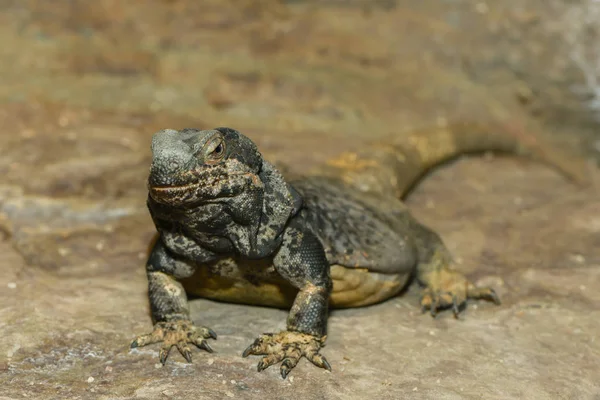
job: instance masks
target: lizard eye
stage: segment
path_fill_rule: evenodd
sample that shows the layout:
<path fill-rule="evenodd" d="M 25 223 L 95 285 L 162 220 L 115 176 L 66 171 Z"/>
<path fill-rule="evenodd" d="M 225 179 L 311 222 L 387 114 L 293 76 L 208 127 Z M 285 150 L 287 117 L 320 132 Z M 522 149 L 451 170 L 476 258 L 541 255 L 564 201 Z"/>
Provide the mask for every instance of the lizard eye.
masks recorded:
<path fill-rule="evenodd" d="M 220 160 L 224 157 L 225 153 L 225 144 L 222 138 L 216 138 L 210 141 L 205 148 L 205 160 L 210 163 L 216 162 Z"/>
<path fill-rule="evenodd" d="M 217 156 L 218 156 L 222 155 L 224 152 L 224 145 L 222 141 L 213 151 L 211 154 Z"/>

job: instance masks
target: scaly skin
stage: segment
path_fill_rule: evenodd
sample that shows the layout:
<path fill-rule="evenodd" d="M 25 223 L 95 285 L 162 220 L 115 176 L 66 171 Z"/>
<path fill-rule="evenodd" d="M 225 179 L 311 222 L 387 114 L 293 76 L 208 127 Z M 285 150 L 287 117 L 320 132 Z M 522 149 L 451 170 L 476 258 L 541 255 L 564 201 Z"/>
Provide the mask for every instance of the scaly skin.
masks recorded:
<path fill-rule="evenodd" d="M 243 352 L 243 356 L 262 355 L 258 371 L 281 361 L 281 375 L 285 378 L 303 356 L 320 368 L 332 369 L 320 351 L 326 339 L 328 307 L 354 307 L 376 303 L 396 295 L 413 275 L 423 287 L 421 306 L 433 314 L 448 307 L 457 316 L 469 298 L 499 301 L 492 288 L 477 288 L 453 268 L 452 257 L 437 234 L 415 220 L 399 199 L 423 172 L 440 162 L 466 152 L 492 150 L 519 153 L 526 149 L 516 136 L 491 134 L 475 125 L 456 125 L 414 134 L 387 145 L 372 145 L 354 153 L 346 153 L 313 171 L 311 176 L 286 182 L 280 173 L 263 158 L 252 141 L 235 130 L 225 128 L 203 131 L 193 129 L 160 131 L 152 138 L 153 160 L 148 181 L 149 187 L 148 206 L 159 235 L 147 263 L 149 294 L 154 330 L 133 340 L 132 348 L 162 341 L 160 360 L 164 364 L 173 345 L 190 362 L 192 354 L 189 344 L 212 352 L 206 340 L 217 336 L 210 328 L 194 326 L 189 315 L 186 292 L 224 301 L 290 308 L 286 330 L 276 334 L 263 334 Z M 555 166 L 572 178 L 583 176 L 575 164 L 553 152 L 534 147 L 532 155 Z"/>

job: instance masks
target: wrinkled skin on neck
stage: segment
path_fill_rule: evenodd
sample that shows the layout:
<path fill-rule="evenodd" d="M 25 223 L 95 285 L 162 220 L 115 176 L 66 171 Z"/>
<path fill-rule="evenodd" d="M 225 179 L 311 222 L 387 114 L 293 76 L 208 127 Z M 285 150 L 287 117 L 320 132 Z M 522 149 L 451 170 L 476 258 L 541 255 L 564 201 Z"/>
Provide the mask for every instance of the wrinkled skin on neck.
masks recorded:
<path fill-rule="evenodd" d="M 235 254 L 251 258 L 261 258 L 271 255 L 281 244 L 281 234 L 289 218 L 299 210 L 301 199 L 293 189 L 285 183 L 279 172 L 270 164 L 263 160 L 254 143 L 237 131 L 227 128 L 203 131 L 192 129 L 160 131 L 154 135 L 152 145 L 153 158 L 148 181 L 149 192 L 148 206 L 156 226 L 166 244 L 174 253 L 184 253 L 165 238 L 169 237 L 184 238 L 190 243 L 217 255 Z"/>

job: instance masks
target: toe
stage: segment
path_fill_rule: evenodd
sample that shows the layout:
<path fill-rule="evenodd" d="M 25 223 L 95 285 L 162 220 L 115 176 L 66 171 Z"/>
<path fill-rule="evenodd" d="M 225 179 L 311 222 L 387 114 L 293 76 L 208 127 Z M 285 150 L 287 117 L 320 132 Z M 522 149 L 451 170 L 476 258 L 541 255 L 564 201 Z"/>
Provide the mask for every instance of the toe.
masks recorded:
<path fill-rule="evenodd" d="M 204 350 L 210 353 L 213 353 L 214 351 L 211 346 L 210 346 L 206 340 L 198 338 L 196 338 L 193 342 L 193 344 L 197 346 L 199 349 Z"/>
<path fill-rule="evenodd" d="M 217 335 L 216 332 L 211 329 L 207 327 L 201 327 L 197 328 L 198 331 L 204 339 L 206 339 L 211 338 L 215 340 L 217 339 Z"/>
<path fill-rule="evenodd" d="M 159 352 L 159 359 L 161 363 L 161 364 L 165 365 L 171 349 L 173 345 L 166 345 L 162 347 Z"/>
<path fill-rule="evenodd" d="M 139 336 L 131 342 L 130 347 L 131 348 L 135 348 L 144 346 L 148 344 L 150 344 L 150 340 L 151 334 L 147 334 Z"/>
<path fill-rule="evenodd" d="M 242 355 L 244 358 L 249 356 L 250 355 L 261 355 L 266 354 L 266 350 L 264 349 L 262 344 L 260 341 L 260 339 L 256 339 L 255 342 L 248 346 L 244 351 Z"/>
<path fill-rule="evenodd" d="M 270 354 L 264 357 L 263 358 L 258 364 L 258 372 L 260 372 L 265 369 L 275 364 L 280 362 L 284 357 L 284 354 L 281 352 L 273 354 Z"/>
<path fill-rule="evenodd" d="M 456 318 L 458 318 L 460 313 L 460 309 L 457 296 L 453 294 L 452 299 L 452 310 L 455 317 Z"/>
<path fill-rule="evenodd" d="M 468 297 L 475 299 L 482 299 L 493 302 L 498 305 L 502 303 L 501 302 L 498 296 L 495 291 L 491 288 L 487 287 L 468 287 Z"/>
<path fill-rule="evenodd" d="M 267 365 L 270 366 L 280 362 L 281 361 L 285 358 L 285 354 L 283 352 L 279 352 L 274 354 L 270 354 L 264 357 L 262 361 Z"/>
<path fill-rule="evenodd" d="M 268 354 L 269 340 L 272 337 L 268 335 L 263 335 L 258 338 L 249 346 L 245 349 L 242 355 L 244 358 L 250 355 L 264 355 Z"/>
<path fill-rule="evenodd" d="M 420 301 L 421 307 L 422 312 L 424 313 L 429 309 L 430 309 L 432 302 L 432 296 L 428 293 L 424 293 L 422 296 Z"/>
<path fill-rule="evenodd" d="M 192 363 L 192 352 L 189 346 L 184 342 L 178 342 L 176 346 L 178 350 L 188 363 Z"/>
<path fill-rule="evenodd" d="M 434 295 L 432 299 L 432 301 L 429 308 L 431 316 L 435 318 L 437 314 L 437 312 L 440 306 L 440 298 L 438 295 Z"/>
<path fill-rule="evenodd" d="M 290 358 L 286 358 L 284 359 L 280 368 L 280 372 L 283 379 L 287 379 L 286 378 L 291 370 L 296 366 L 299 360 L 299 358 L 291 357 Z"/>
<path fill-rule="evenodd" d="M 501 301 L 499 297 L 493 289 L 489 288 L 489 291 L 488 300 L 493 301 L 496 305 L 500 305 L 501 303 Z"/>
<path fill-rule="evenodd" d="M 315 366 L 331 371 L 331 367 L 329 363 L 326 359 L 325 357 L 318 353 L 310 354 L 310 353 L 306 355 L 307 359 L 312 362 Z"/>
<path fill-rule="evenodd" d="M 163 338 L 162 330 L 157 331 L 155 330 L 154 332 L 147 334 L 142 335 L 133 340 L 130 346 L 132 348 L 140 347 L 160 342 Z"/>

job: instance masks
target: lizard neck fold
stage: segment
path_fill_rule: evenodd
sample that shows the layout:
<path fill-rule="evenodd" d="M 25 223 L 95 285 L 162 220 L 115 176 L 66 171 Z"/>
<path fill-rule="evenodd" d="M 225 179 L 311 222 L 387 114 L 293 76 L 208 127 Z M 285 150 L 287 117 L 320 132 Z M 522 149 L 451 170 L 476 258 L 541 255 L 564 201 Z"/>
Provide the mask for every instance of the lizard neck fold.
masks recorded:
<path fill-rule="evenodd" d="M 302 205 L 302 198 L 298 192 L 290 185 L 286 182 L 281 174 L 273 165 L 264 160 L 259 176 L 264 186 L 261 217 L 257 229 L 255 237 L 257 241 L 253 247 L 257 250 L 248 256 L 255 258 L 261 258 L 270 255 L 278 248 L 281 243 L 282 237 L 281 235 L 288 222 L 300 209 Z"/>
<path fill-rule="evenodd" d="M 232 197 L 216 198 L 186 209 L 167 206 L 156 203 L 150 197 L 148 204 L 156 226 L 163 236 L 171 233 L 189 238 L 200 247 L 219 255 L 236 255 L 253 259 L 258 259 L 270 256 L 278 249 L 282 241 L 282 234 L 288 222 L 299 210 L 302 204 L 302 199 L 298 192 L 286 182 L 278 170 L 270 163 L 264 161 L 259 171 L 249 182 L 243 191 Z"/>

